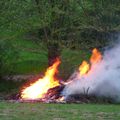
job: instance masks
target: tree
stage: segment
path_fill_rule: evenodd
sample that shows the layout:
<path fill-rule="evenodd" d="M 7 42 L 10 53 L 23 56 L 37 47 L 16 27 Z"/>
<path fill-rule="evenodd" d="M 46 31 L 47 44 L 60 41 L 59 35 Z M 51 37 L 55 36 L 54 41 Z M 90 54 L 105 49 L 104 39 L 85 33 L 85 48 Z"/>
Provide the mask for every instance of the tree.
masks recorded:
<path fill-rule="evenodd" d="M 87 45 L 84 45 L 88 47 L 88 48 L 99 47 L 103 47 L 110 42 L 110 36 L 116 32 L 120 30 L 120 19 L 119 14 L 120 10 L 119 5 L 120 4 L 119 0 L 114 1 L 112 0 L 91 0 L 93 1 L 85 0 L 78 0 L 77 2 L 79 5 L 78 9 L 79 8 L 82 10 L 78 12 L 81 14 L 79 15 L 78 15 L 80 19 L 78 27 L 75 27 L 79 29 L 79 42 Z"/>
<path fill-rule="evenodd" d="M 35 0 L 38 11 L 43 22 L 43 27 L 39 29 L 39 36 L 41 36 L 42 35 L 45 43 L 46 43 L 48 51 L 49 66 L 50 65 L 55 61 L 53 60 L 60 56 L 60 46 L 61 42 L 65 37 L 64 32 L 66 32 L 69 28 L 70 23 L 69 22 L 69 18 L 68 14 L 69 10 L 69 0 L 65 0 L 61 1 L 57 0 L 39 0 Z M 45 34 L 43 36 L 42 32 L 43 33 Z"/>
<path fill-rule="evenodd" d="M 8 31 L 8 29 L 18 31 L 21 33 L 21 31 L 25 33 L 32 31 L 32 32 L 37 31 L 38 35 L 39 42 L 42 42 L 47 46 L 49 63 L 47 64 L 51 65 L 53 62 L 55 58 L 60 56 L 61 48 L 61 46 L 70 47 L 68 48 L 76 49 L 77 47 L 82 49 L 88 48 L 88 49 L 92 46 L 97 47 L 102 46 L 108 38 L 110 32 L 113 31 L 119 31 L 120 29 L 120 19 L 119 15 L 120 11 L 119 4 L 120 4 L 119 0 L 114 0 L 116 1 L 110 0 L 64 0 L 27 0 L 23 1 L 19 0 L 1 0 L 0 3 L 1 10 L 0 14 L 1 16 L 0 20 L 1 26 L 1 30 L 6 27 Z"/>

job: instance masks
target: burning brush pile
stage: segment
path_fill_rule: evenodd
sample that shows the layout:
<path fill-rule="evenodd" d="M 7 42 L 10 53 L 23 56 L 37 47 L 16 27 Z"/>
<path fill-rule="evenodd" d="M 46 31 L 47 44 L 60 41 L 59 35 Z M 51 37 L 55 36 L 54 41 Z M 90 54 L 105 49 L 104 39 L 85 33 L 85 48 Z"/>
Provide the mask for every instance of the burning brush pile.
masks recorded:
<path fill-rule="evenodd" d="M 58 69 L 58 67 L 61 63 L 59 59 L 57 58 L 54 64 L 46 70 L 45 75 L 34 82 L 29 84 L 30 85 L 26 85 L 21 89 L 20 94 L 18 99 L 23 102 L 30 101 L 47 102 L 45 103 L 56 102 L 87 102 L 91 101 L 96 102 L 96 98 L 99 99 L 97 98 L 104 100 L 104 98 L 109 98 L 108 100 L 109 102 L 114 101 L 119 102 L 120 100 L 120 59 L 119 55 L 120 51 L 120 47 L 118 46 L 108 50 L 110 51 L 106 50 L 103 55 L 102 57 L 101 53 L 96 49 L 97 48 L 93 49 L 91 57 L 89 62 L 85 61 L 82 62 L 82 63 L 76 71 L 71 75 L 69 79 L 65 82 L 62 80 L 57 79 Z"/>

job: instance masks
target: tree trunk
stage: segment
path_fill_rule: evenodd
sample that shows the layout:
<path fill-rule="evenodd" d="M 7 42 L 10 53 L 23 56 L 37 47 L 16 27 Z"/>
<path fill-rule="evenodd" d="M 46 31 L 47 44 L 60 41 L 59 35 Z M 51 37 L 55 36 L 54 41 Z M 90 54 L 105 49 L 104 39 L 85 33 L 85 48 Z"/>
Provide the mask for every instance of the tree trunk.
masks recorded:
<path fill-rule="evenodd" d="M 51 42 L 47 44 L 48 52 L 48 66 L 50 66 L 55 62 L 56 58 L 59 58 L 61 53 L 60 47 L 58 43 L 53 43 Z"/>
<path fill-rule="evenodd" d="M 57 27 L 60 23 L 59 22 L 61 21 L 57 20 L 57 21 L 53 21 L 52 26 L 51 24 L 49 28 L 49 24 L 48 26 L 44 26 L 44 27 L 39 29 L 39 37 L 41 36 L 41 32 L 42 32 L 44 37 L 43 38 L 45 43 L 46 43 L 48 51 L 48 66 L 50 66 L 55 62 L 56 58 L 59 58 L 60 56 L 61 51 L 60 53 L 60 47 L 58 41 L 57 42 L 58 38 L 59 39 L 57 34 L 57 37 L 51 33 L 54 31 L 51 31 L 57 28 Z M 40 0 L 35 0 L 36 6 L 38 7 L 38 11 L 41 16 Z M 49 3 L 51 7 L 51 9 L 54 8 L 55 4 L 56 1 L 54 0 L 50 0 Z M 54 11 L 51 13 L 53 17 L 56 16 Z M 55 40 L 56 40 L 56 42 L 54 42 Z"/>

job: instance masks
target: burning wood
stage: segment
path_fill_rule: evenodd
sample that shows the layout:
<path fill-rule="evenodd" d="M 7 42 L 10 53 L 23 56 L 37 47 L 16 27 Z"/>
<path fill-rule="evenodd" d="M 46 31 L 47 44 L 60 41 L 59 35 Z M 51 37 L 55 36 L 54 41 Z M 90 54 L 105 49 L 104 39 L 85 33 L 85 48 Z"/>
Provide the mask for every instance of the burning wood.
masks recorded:
<path fill-rule="evenodd" d="M 58 58 L 55 63 L 50 67 L 48 68 L 46 72 L 44 77 L 39 79 L 34 83 L 32 83 L 29 87 L 25 87 L 22 91 L 21 94 L 21 98 L 25 100 L 31 99 L 35 100 L 33 99 L 37 99 L 44 98 L 47 92 L 50 88 L 52 88 L 56 87 L 60 85 L 59 80 L 56 79 L 55 76 L 58 71 L 57 69 L 60 63 L 60 61 Z"/>

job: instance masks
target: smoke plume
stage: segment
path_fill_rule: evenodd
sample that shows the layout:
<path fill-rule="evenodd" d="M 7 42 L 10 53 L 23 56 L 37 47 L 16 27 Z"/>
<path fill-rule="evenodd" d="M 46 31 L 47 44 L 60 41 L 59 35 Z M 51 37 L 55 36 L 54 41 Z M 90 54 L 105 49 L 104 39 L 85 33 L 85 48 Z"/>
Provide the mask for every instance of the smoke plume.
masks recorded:
<path fill-rule="evenodd" d="M 110 97 L 114 99 L 115 101 L 120 102 L 120 41 L 118 44 L 111 48 L 104 51 L 103 55 L 103 59 L 100 62 L 93 65 L 91 65 L 91 68 L 89 72 L 85 75 L 81 77 L 78 71 L 75 71 L 71 77 L 70 76 L 69 81 L 73 81 L 66 85 L 66 86 L 64 89 L 62 94 L 66 97 L 65 98 L 69 97 L 70 95 L 79 94 L 84 94 L 85 90 L 87 91 L 88 89 L 88 95 L 93 94 L 97 96 L 101 96 Z"/>

